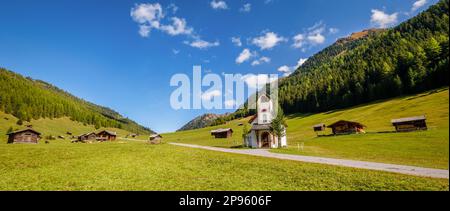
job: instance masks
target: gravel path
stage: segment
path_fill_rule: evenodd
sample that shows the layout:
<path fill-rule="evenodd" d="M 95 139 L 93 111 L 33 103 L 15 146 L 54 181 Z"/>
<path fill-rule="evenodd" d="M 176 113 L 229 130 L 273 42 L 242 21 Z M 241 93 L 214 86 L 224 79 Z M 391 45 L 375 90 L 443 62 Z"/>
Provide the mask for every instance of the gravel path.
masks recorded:
<path fill-rule="evenodd" d="M 447 170 L 435 169 L 418 167 L 401 165 L 380 163 L 372 162 L 338 159 L 318 157 L 306 156 L 283 154 L 269 152 L 268 150 L 262 149 L 247 149 L 249 150 L 231 149 L 194 145 L 189 144 L 171 143 L 170 144 L 178 146 L 193 148 L 237 154 L 241 154 L 255 156 L 297 161 L 311 163 L 315 163 L 339 166 L 382 171 L 404 174 L 418 176 L 436 178 L 440 178 L 449 179 L 449 171 Z"/>

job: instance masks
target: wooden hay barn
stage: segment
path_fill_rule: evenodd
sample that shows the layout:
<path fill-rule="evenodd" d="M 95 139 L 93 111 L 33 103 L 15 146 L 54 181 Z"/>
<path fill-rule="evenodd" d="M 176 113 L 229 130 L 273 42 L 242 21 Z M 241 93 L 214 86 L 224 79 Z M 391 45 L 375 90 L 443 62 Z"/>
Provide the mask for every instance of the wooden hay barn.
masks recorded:
<path fill-rule="evenodd" d="M 163 138 L 161 135 L 157 134 L 154 134 L 150 135 L 149 139 L 151 144 L 160 144 L 162 142 L 162 138 Z"/>
<path fill-rule="evenodd" d="M 7 134 L 8 136 L 8 144 L 19 143 L 28 143 L 37 144 L 38 142 L 41 138 L 41 133 L 38 132 L 32 129 L 28 128 L 28 129 L 21 130 L 13 132 Z"/>
<path fill-rule="evenodd" d="M 408 132 L 422 130 L 427 130 L 426 117 L 427 116 L 418 116 L 416 117 L 412 117 L 399 119 L 395 119 L 391 121 L 397 132 Z"/>
<path fill-rule="evenodd" d="M 116 132 L 109 131 L 105 130 L 98 132 L 97 134 L 97 140 L 100 141 L 112 141 L 116 140 L 117 136 Z"/>
<path fill-rule="evenodd" d="M 78 137 L 78 141 L 81 142 L 91 141 L 95 141 L 97 137 L 95 133 L 94 132 L 90 132 L 90 133 L 83 134 L 79 136 Z"/>
<path fill-rule="evenodd" d="M 328 128 L 331 128 L 333 133 L 333 134 L 338 135 L 352 134 L 361 133 L 365 133 L 364 128 L 366 128 L 366 126 L 360 123 L 356 122 L 349 121 L 343 120 L 341 120 L 328 126 Z"/>
<path fill-rule="evenodd" d="M 315 125 L 314 124 L 313 129 L 316 133 L 317 132 L 325 131 L 326 129 L 326 125 L 323 123 Z"/>
<path fill-rule="evenodd" d="M 150 141 L 158 141 L 162 140 L 163 137 L 161 135 L 157 134 L 154 134 L 150 135 Z"/>
<path fill-rule="evenodd" d="M 217 139 L 222 139 L 231 138 L 233 134 L 233 130 L 230 128 L 226 128 L 228 129 L 223 129 L 213 130 L 211 131 L 211 135 L 215 137 Z"/>

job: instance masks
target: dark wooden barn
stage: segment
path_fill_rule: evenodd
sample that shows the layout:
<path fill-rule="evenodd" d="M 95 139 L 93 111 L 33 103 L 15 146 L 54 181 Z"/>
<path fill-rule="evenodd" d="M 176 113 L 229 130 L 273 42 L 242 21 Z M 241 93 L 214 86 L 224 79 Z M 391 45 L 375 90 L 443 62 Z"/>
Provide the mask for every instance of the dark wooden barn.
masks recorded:
<path fill-rule="evenodd" d="M 326 125 L 323 123 L 315 125 L 314 124 L 313 129 L 316 133 L 317 132 L 325 131 L 326 129 Z"/>
<path fill-rule="evenodd" d="M 97 136 L 95 133 L 96 132 L 91 132 L 89 133 L 83 134 L 79 136 L 78 135 L 78 140 L 79 142 L 94 141 L 96 140 Z"/>
<path fill-rule="evenodd" d="M 395 119 L 391 121 L 397 132 L 407 132 L 421 130 L 427 130 L 426 117 L 427 116 L 418 116 L 416 117 L 412 117 L 399 119 Z"/>
<path fill-rule="evenodd" d="M 163 138 L 161 135 L 157 134 L 154 134 L 150 135 L 149 139 L 151 144 L 160 144 L 162 142 L 162 138 Z"/>
<path fill-rule="evenodd" d="M 109 131 L 105 130 L 98 132 L 97 134 L 97 140 L 100 141 L 112 141 L 116 140 L 117 136 L 116 132 Z"/>
<path fill-rule="evenodd" d="M 222 139 L 231 138 L 233 134 L 233 130 L 230 128 L 226 128 L 228 129 L 223 129 L 213 130 L 211 131 L 211 135 L 215 137 L 217 139 Z"/>
<path fill-rule="evenodd" d="M 341 120 L 328 126 L 328 128 L 331 128 L 333 133 L 333 134 L 338 135 L 348 134 L 365 133 L 364 129 L 366 126 L 360 123 L 356 122 L 349 121 L 343 120 Z"/>
<path fill-rule="evenodd" d="M 152 134 L 152 136 L 151 134 L 149 138 L 150 140 L 151 141 L 158 141 L 162 139 L 163 137 L 161 135 L 157 134 Z"/>
<path fill-rule="evenodd" d="M 30 128 L 26 129 L 13 132 L 7 134 L 8 136 L 8 144 L 19 143 L 30 143 L 37 144 L 38 142 L 41 138 L 41 133 L 38 132 Z"/>

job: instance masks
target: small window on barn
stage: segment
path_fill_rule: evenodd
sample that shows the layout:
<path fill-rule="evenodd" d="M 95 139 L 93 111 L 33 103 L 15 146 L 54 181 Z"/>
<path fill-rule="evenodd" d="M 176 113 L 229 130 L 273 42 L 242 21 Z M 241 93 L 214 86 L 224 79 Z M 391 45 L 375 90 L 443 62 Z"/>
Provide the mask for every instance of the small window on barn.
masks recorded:
<path fill-rule="evenodd" d="M 33 134 L 29 133 L 26 133 L 23 135 L 27 136 L 31 136 Z"/>

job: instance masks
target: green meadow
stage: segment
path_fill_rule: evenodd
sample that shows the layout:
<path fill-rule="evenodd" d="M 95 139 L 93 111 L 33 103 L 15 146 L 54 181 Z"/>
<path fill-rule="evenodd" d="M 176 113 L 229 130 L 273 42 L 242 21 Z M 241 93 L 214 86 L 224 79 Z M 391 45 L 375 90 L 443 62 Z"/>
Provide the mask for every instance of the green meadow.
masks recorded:
<path fill-rule="evenodd" d="M 347 109 L 333 111 L 317 114 L 301 114 L 288 116 L 288 127 L 287 132 L 289 148 L 284 149 L 276 149 L 271 151 L 281 153 L 328 157 L 390 163 L 444 169 L 448 169 L 449 157 L 449 88 L 444 88 L 415 95 L 402 97 L 376 102 Z M 242 143 L 242 128 L 238 123 L 247 123 L 248 119 L 243 119 L 230 122 L 225 125 L 197 130 L 165 134 L 165 140 L 171 142 L 185 143 L 230 148 L 238 148 Z M 313 131 L 312 126 L 320 123 L 331 124 L 339 120 L 347 120 L 360 122 L 367 126 L 365 134 L 341 136 L 326 136 L 331 134 L 331 129 L 319 134 L 325 137 L 320 137 Z M 402 133 L 392 133 L 394 129 L 391 123 L 392 119 L 414 116 L 426 115 L 429 131 Z M 226 140 L 215 139 L 210 136 L 209 130 L 226 127 L 232 128 L 235 132 L 233 138 Z"/>
<path fill-rule="evenodd" d="M 168 144 L 154 145 L 136 141 L 119 141 L 111 143 L 85 144 L 72 144 L 67 141 L 61 141 L 48 144 L 26 145 L 12 145 L 0 144 L 0 190 L 445 190 L 449 188 L 447 179 L 433 179 L 382 172 L 280 160 L 207 151 L 173 146 Z"/>

